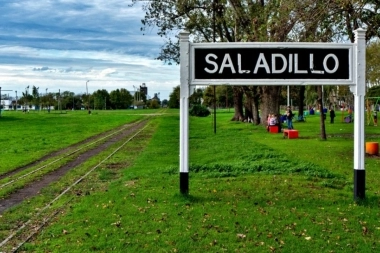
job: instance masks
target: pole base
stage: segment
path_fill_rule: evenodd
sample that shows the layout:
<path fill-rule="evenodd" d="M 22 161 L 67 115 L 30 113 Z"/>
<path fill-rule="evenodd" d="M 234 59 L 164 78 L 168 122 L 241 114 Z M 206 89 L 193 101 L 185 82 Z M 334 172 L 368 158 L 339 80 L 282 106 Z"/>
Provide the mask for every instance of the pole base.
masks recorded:
<path fill-rule="evenodd" d="M 188 194 L 189 192 L 189 176 L 187 172 L 186 173 L 180 172 L 180 193 L 184 194 Z"/>
<path fill-rule="evenodd" d="M 354 169 L 354 200 L 361 200 L 365 199 L 365 170 L 358 170 Z"/>

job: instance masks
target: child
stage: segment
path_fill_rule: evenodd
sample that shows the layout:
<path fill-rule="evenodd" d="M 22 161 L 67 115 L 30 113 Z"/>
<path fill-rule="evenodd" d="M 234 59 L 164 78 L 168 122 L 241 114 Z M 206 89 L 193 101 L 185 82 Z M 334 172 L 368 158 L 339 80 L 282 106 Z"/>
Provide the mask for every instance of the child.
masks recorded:
<path fill-rule="evenodd" d="M 374 111 L 373 115 L 374 121 L 374 126 L 377 126 L 377 111 Z"/>

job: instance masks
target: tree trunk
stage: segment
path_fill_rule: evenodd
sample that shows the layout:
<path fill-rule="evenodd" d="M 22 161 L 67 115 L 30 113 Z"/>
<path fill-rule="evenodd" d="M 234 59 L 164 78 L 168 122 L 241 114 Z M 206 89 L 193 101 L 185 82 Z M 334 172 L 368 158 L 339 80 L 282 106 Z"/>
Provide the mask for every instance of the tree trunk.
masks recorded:
<path fill-rule="evenodd" d="M 244 120 L 248 120 L 246 121 L 251 122 L 253 118 L 252 105 L 252 99 L 253 101 L 252 97 L 246 97 L 246 101 L 244 107 L 245 111 Z"/>
<path fill-rule="evenodd" d="M 323 140 L 327 140 L 327 138 L 325 128 L 325 120 L 326 116 L 323 111 L 322 91 L 322 86 L 317 86 L 318 98 L 317 103 L 318 101 L 318 107 L 320 111 L 320 121 L 321 139 Z"/>
<path fill-rule="evenodd" d="M 299 94 L 299 105 L 298 116 L 303 116 L 304 107 L 305 93 L 306 88 L 303 84 L 301 87 L 300 85 Z"/>
<path fill-rule="evenodd" d="M 266 119 L 269 114 L 275 114 L 280 115 L 279 104 L 280 98 L 279 100 L 281 90 L 281 86 L 264 86 L 262 87 L 261 106 L 261 123 L 262 125 L 266 125 L 267 123 Z"/>
<path fill-rule="evenodd" d="M 246 119 L 251 119 L 251 122 L 256 125 L 260 124 L 259 111 L 259 106 L 258 108 L 259 100 L 259 95 L 257 90 L 257 86 L 243 86 L 244 93 L 246 97 L 245 111 L 245 115 Z"/>
<path fill-rule="evenodd" d="M 233 90 L 234 108 L 235 112 L 234 117 L 230 120 L 235 121 L 242 121 L 244 120 L 243 109 L 243 93 L 242 89 L 238 86 L 233 86 Z"/>
<path fill-rule="evenodd" d="M 252 106 L 253 118 L 253 122 L 255 125 L 259 125 L 260 123 L 259 106 L 259 100 L 260 96 L 258 91 L 259 87 L 254 87 L 255 89 L 255 95 L 253 97 Z"/>

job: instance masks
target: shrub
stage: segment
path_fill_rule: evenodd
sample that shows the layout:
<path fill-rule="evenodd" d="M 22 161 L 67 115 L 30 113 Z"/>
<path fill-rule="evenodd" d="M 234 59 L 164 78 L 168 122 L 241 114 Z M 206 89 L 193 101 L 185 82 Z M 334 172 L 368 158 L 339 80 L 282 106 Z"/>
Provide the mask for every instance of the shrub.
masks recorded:
<path fill-rule="evenodd" d="M 201 105 L 194 105 L 190 110 L 190 112 L 189 112 L 191 116 L 206 117 L 210 115 L 210 111 L 205 107 Z"/>

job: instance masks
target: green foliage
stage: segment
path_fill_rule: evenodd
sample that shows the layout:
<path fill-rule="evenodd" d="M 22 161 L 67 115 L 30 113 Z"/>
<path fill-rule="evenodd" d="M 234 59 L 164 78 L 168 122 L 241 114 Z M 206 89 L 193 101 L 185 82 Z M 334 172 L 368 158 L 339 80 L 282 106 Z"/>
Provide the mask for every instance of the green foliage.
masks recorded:
<path fill-rule="evenodd" d="M 158 101 L 156 100 L 151 100 L 148 106 L 150 109 L 156 109 L 160 108 L 160 105 Z"/>
<path fill-rule="evenodd" d="M 168 104 L 169 108 L 179 108 L 180 106 L 180 100 L 179 102 L 180 96 L 180 86 L 176 86 L 175 88 L 174 86 L 172 93 L 169 94 L 169 99 Z"/>
<path fill-rule="evenodd" d="M 108 108 L 110 104 L 109 102 L 109 98 L 110 96 L 107 90 L 103 89 L 102 90 L 98 90 L 94 92 L 92 96 L 91 96 L 93 100 L 93 108 L 97 110 L 105 110 L 107 107 L 107 100 L 108 102 Z"/>
<path fill-rule="evenodd" d="M 366 97 L 379 98 L 380 98 L 380 86 L 374 86 L 370 88 L 369 88 L 366 94 Z M 374 102 L 376 102 L 377 99 L 370 99 Z"/>
<path fill-rule="evenodd" d="M 201 105 L 203 96 L 203 89 L 197 88 L 194 92 L 189 98 L 190 105 Z"/>
<path fill-rule="evenodd" d="M 128 109 L 131 104 L 132 106 L 133 97 L 126 89 L 122 88 L 121 90 L 117 89 L 111 92 L 109 96 L 110 104 L 108 107 L 108 108 L 117 109 Z"/>
<path fill-rule="evenodd" d="M 376 86 L 380 85 L 380 56 L 379 58 L 380 43 L 379 41 L 375 41 L 367 46 L 366 51 L 366 78 L 368 83 L 372 86 Z M 377 94 L 378 97 L 380 94 L 378 93 Z"/>
<path fill-rule="evenodd" d="M 210 115 L 210 111 L 204 106 L 200 105 L 193 105 L 191 109 L 190 108 L 189 113 L 191 116 L 206 117 Z"/>

